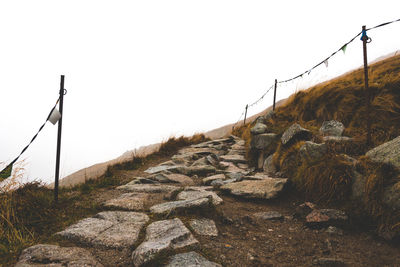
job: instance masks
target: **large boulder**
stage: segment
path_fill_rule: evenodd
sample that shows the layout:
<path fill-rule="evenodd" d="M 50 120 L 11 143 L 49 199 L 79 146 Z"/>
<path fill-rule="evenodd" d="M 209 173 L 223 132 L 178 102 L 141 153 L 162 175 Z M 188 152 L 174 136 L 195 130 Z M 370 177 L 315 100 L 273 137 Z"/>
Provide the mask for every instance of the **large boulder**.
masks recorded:
<path fill-rule="evenodd" d="M 77 266 L 98 267 L 102 267 L 103 265 L 97 262 L 96 258 L 88 251 L 82 248 L 74 247 L 62 247 L 55 245 L 39 244 L 23 250 L 22 254 L 20 255 L 18 263 L 14 266 L 18 267 L 51 266 Z"/>
<path fill-rule="evenodd" d="M 342 134 L 345 128 L 344 125 L 340 122 L 333 120 L 329 121 L 324 121 L 319 131 L 322 136 L 342 136 Z"/>
<path fill-rule="evenodd" d="M 180 219 L 177 218 L 170 220 L 157 221 L 149 225 L 146 230 L 146 236 L 144 242 L 138 246 L 132 254 L 132 258 L 134 266 L 141 266 L 149 262 L 162 253 L 172 251 L 179 249 L 198 247 L 199 243 L 185 226 Z"/>
<path fill-rule="evenodd" d="M 274 164 L 273 163 L 273 154 L 269 156 L 268 156 L 266 160 L 264 161 L 263 168 L 264 172 L 268 174 L 274 174 L 278 171 L 277 170 Z"/>
<path fill-rule="evenodd" d="M 255 126 L 250 129 L 251 134 L 256 135 L 265 133 L 267 130 L 267 126 L 264 124 L 259 122 L 255 124 Z"/>
<path fill-rule="evenodd" d="M 132 248 L 138 239 L 141 230 L 148 221 L 149 217 L 145 213 L 116 211 L 108 211 L 106 212 L 101 212 L 91 218 L 86 218 L 56 234 L 65 238 L 81 243 L 92 246 L 111 248 Z"/>
<path fill-rule="evenodd" d="M 316 161 L 322 158 L 327 152 L 327 146 L 325 143 L 319 144 L 310 141 L 306 141 L 301 147 L 299 151 L 299 156 L 300 154 L 301 159 L 308 161 Z"/>
<path fill-rule="evenodd" d="M 382 163 L 388 164 L 394 167 L 398 170 L 400 170 L 400 136 L 396 138 L 379 146 L 378 146 L 371 150 L 366 153 L 366 156 L 370 158 L 373 162 Z"/>
<path fill-rule="evenodd" d="M 273 133 L 267 133 L 265 134 L 261 134 L 253 136 L 250 144 L 251 148 L 256 149 L 262 150 L 267 149 L 271 146 L 275 145 L 278 139 L 278 135 Z"/>
<path fill-rule="evenodd" d="M 300 126 L 300 125 L 296 123 L 292 125 L 282 134 L 281 141 L 283 145 L 287 145 L 291 143 L 292 143 L 293 140 L 310 140 L 312 136 L 312 133 L 308 130 Z"/>
<path fill-rule="evenodd" d="M 276 198 L 280 192 L 284 189 L 285 184 L 287 183 L 287 179 L 275 178 L 266 178 L 261 180 L 247 180 L 239 182 L 229 183 L 221 186 L 220 189 L 227 191 L 233 195 L 240 196 L 246 198 L 265 199 L 269 199 Z"/>

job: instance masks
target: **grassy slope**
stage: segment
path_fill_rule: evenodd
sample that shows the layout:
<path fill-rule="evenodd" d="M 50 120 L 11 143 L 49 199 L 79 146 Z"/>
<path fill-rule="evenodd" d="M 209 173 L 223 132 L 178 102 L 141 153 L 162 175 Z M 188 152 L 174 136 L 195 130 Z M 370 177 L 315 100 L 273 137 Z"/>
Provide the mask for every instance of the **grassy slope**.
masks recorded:
<path fill-rule="evenodd" d="M 382 202 L 383 191 L 385 187 L 400 181 L 398 173 L 385 166 L 374 164 L 364 156 L 365 152 L 400 135 L 400 56 L 395 56 L 373 64 L 369 68 L 369 78 L 371 102 L 371 106 L 368 112 L 371 123 L 371 143 L 367 146 L 367 114 L 366 95 L 363 70 L 359 69 L 342 76 L 297 93 L 291 96 L 284 105 L 276 109 L 276 116 L 266 122 L 269 130 L 280 135 L 291 125 L 296 122 L 307 128 L 313 132 L 315 142 L 321 142 L 317 135 L 322 122 L 328 120 L 337 120 L 342 122 L 346 128 L 343 135 L 353 137 L 355 141 L 345 145 L 328 144 L 328 154 L 316 162 L 295 162 L 299 167 L 293 168 L 284 164 L 285 160 L 289 158 L 296 160 L 296 155 L 301 145 L 300 141 L 288 148 L 278 146 L 277 151 L 274 155 L 274 164 L 290 178 L 298 190 L 303 192 L 307 200 L 336 204 L 340 203 L 359 215 L 367 215 L 379 229 L 388 228 L 400 231 L 400 212 L 389 211 Z M 359 160 L 356 169 L 368 180 L 365 187 L 366 194 L 360 206 L 350 204 L 349 197 L 354 176 L 352 164 L 343 153 Z M 236 130 L 234 134 L 241 135 L 249 145 L 251 137 L 250 130 L 253 124 L 248 124 Z M 253 151 L 248 150 L 249 159 L 255 158 Z"/>

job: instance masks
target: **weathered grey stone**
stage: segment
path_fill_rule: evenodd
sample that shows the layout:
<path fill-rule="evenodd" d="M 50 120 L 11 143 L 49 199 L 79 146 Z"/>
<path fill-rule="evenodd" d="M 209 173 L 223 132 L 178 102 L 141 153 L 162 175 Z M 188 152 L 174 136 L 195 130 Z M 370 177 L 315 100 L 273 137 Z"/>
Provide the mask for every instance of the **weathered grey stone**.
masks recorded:
<path fill-rule="evenodd" d="M 268 156 L 266 160 L 264 161 L 263 168 L 264 172 L 268 174 L 274 174 L 278 171 L 277 170 L 274 164 L 273 163 L 273 154 L 269 156 Z"/>
<path fill-rule="evenodd" d="M 240 163 L 247 163 L 247 160 L 241 155 L 224 155 L 220 157 L 221 160 L 225 162 Z"/>
<path fill-rule="evenodd" d="M 183 185 L 192 185 L 195 183 L 194 182 L 189 176 L 182 174 L 173 173 L 165 172 L 161 172 L 163 173 L 158 173 L 154 175 L 150 178 L 162 183 L 179 183 Z"/>
<path fill-rule="evenodd" d="M 329 225 L 342 225 L 348 220 L 348 216 L 343 211 L 332 209 L 314 209 L 311 213 L 306 216 L 306 222 L 307 226 L 317 228 L 325 227 Z"/>
<path fill-rule="evenodd" d="M 177 196 L 177 200 L 191 200 L 205 198 L 211 198 L 211 202 L 214 206 L 219 205 L 223 202 L 222 198 L 219 197 L 215 192 L 202 190 L 187 190 L 180 192 Z"/>
<path fill-rule="evenodd" d="M 271 177 L 264 173 L 256 173 L 252 175 L 247 175 L 243 177 L 243 180 L 257 180 L 270 179 Z"/>
<path fill-rule="evenodd" d="M 65 238 L 81 243 L 93 246 L 116 248 L 128 248 L 133 246 L 137 240 L 140 232 L 149 219 L 147 215 L 143 213 L 115 211 L 110 211 L 106 212 L 102 212 L 91 218 L 84 219 L 62 231 L 55 234 Z"/>
<path fill-rule="evenodd" d="M 191 210 L 192 209 L 196 209 L 209 207 L 211 202 L 209 198 L 197 198 L 199 199 L 195 199 L 181 200 L 168 202 L 155 205 L 150 208 L 151 213 L 158 215 L 170 215 L 177 214 L 183 212 L 187 212 Z"/>
<path fill-rule="evenodd" d="M 199 166 L 211 164 L 209 162 L 206 158 L 207 157 L 201 157 L 201 158 L 193 162 L 194 163 L 190 166 Z"/>
<path fill-rule="evenodd" d="M 397 183 L 389 187 L 384 190 L 383 197 L 383 202 L 389 207 L 393 209 L 391 210 L 400 210 L 400 182 L 397 182 Z"/>
<path fill-rule="evenodd" d="M 210 185 L 212 181 L 219 179 L 223 180 L 225 179 L 225 175 L 223 174 L 218 174 L 216 175 L 210 176 L 205 178 L 202 180 L 203 184 L 208 185 Z"/>
<path fill-rule="evenodd" d="M 186 248 L 193 248 L 198 247 L 199 243 L 190 232 L 178 218 L 174 218 L 176 219 L 159 221 L 152 223 L 147 227 L 145 241 L 140 245 L 136 249 L 132 254 L 132 258 L 134 266 L 141 266 L 149 262 L 162 252 Z"/>
<path fill-rule="evenodd" d="M 249 165 L 247 164 L 242 163 L 238 163 L 237 166 L 241 169 L 245 170 L 249 169 Z"/>
<path fill-rule="evenodd" d="M 316 161 L 321 159 L 327 152 L 327 146 L 325 143 L 319 144 L 310 141 L 306 141 L 301 147 L 299 151 L 299 154 L 302 159 L 308 161 Z"/>
<path fill-rule="evenodd" d="M 190 226 L 196 234 L 200 235 L 211 236 L 218 236 L 218 231 L 214 221 L 209 219 L 203 218 L 201 219 L 193 219 L 189 221 L 189 224 Z"/>
<path fill-rule="evenodd" d="M 326 231 L 328 233 L 332 235 L 343 235 L 343 230 L 334 226 L 329 226 Z"/>
<path fill-rule="evenodd" d="M 250 129 L 251 134 L 256 135 L 265 133 L 267 130 L 267 126 L 264 124 L 259 122 L 255 124 L 255 126 Z"/>
<path fill-rule="evenodd" d="M 209 155 L 205 157 L 209 163 L 210 164 L 214 166 L 217 166 L 219 162 L 219 160 L 218 156 L 217 156 L 213 154 Z"/>
<path fill-rule="evenodd" d="M 230 192 L 231 194 L 247 198 L 251 198 L 270 199 L 277 197 L 279 193 L 283 190 L 284 187 L 287 182 L 287 179 L 277 178 L 268 178 L 261 180 L 248 180 L 239 182 L 231 183 L 221 186 L 221 189 Z"/>
<path fill-rule="evenodd" d="M 171 258 L 171 260 L 166 267 L 221 267 L 221 265 L 213 262 L 208 261 L 208 260 L 199 254 L 195 252 L 189 252 L 187 253 L 183 253 L 175 255 Z"/>
<path fill-rule="evenodd" d="M 229 179 L 235 179 L 236 181 L 240 181 L 242 180 L 244 176 L 248 174 L 248 172 L 225 172 L 226 177 Z"/>
<path fill-rule="evenodd" d="M 258 219 L 267 220 L 281 220 L 285 217 L 283 215 L 278 212 L 274 211 L 268 211 L 266 212 L 259 212 L 254 214 L 253 216 Z"/>
<path fill-rule="evenodd" d="M 169 193 L 173 192 L 178 191 L 182 188 L 181 187 L 168 185 L 150 184 L 135 184 L 134 181 L 129 183 L 128 184 L 117 187 L 117 189 L 128 192 L 133 192 L 154 193 Z"/>
<path fill-rule="evenodd" d="M 103 265 L 98 262 L 92 255 L 90 252 L 82 248 L 74 247 L 62 247 L 55 245 L 43 244 L 39 244 L 25 249 L 20 255 L 18 263 L 14 266 L 19 267 L 49 266 L 58 267 L 76 267 L 80 266 L 95 267 L 102 267 Z"/>
<path fill-rule="evenodd" d="M 158 173 L 164 171 L 168 171 L 166 170 L 172 171 L 181 169 L 184 166 L 180 165 L 158 165 L 160 166 L 151 167 L 144 171 L 145 172 L 151 174 Z"/>
<path fill-rule="evenodd" d="M 221 163 L 220 161 L 220 166 L 224 171 L 226 173 L 247 173 L 247 171 L 236 166 L 234 163 L 230 162 L 226 162 L 222 161 Z"/>
<path fill-rule="evenodd" d="M 148 199 L 149 195 L 145 193 L 125 193 L 120 196 L 120 197 L 106 201 L 104 204 L 105 207 L 116 208 L 122 209 L 125 210 L 137 211 L 141 211 L 144 209 L 144 205 Z"/>
<path fill-rule="evenodd" d="M 216 149 L 211 147 L 199 148 L 190 147 L 186 147 L 178 151 L 178 154 L 190 156 L 190 155 L 194 155 L 195 158 L 192 158 L 195 160 L 201 157 L 203 157 L 211 154 L 220 155 L 222 152 Z"/>
<path fill-rule="evenodd" d="M 213 187 L 211 186 L 188 186 L 183 189 L 186 191 L 212 191 L 213 189 Z"/>
<path fill-rule="evenodd" d="M 391 165 L 397 169 L 398 170 L 400 170 L 400 136 L 375 148 L 367 152 L 366 155 L 368 157 L 373 161 L 379 163 L 383 163 Z"/>
<path fill-rule="evenodd" d="M 286 130 L 283 134 L 281 138 L 281 141 L 283 145 L 285 145 L 295 139 L 300 140 L 307 140 L 311 139 L 312 135 L 310 131 L 300 126 L 299 124 L 295 123 Z"/>
<path fill-rule="evenodd" d="M 319 128 L 319 133 L 324 136 L 342 136 L 342 134 L 345 128 L 343 124 L 341 122 L 333 120 L 329 121 L 324 121 L 320 129 Z"/>
<path fill-rule="evenodd" d="M 212 182 L 211 183 L 212 186 L 217 189 L 224 185 L 231 183 L 237 182 L 237 179 L 231 178 L 232 179 L 227 179 L 223 180 L 219 179 L 215 180 Z"/>
<path fill-rule="evenodd" d="M 273 133 L 267 133 L 263 134 L 260 134 L 252 137 L 250 144 L 251 148 L 261 150 L 266 149 L 273 145 L 275 145 L 278 140 L 278 135 Z"/>

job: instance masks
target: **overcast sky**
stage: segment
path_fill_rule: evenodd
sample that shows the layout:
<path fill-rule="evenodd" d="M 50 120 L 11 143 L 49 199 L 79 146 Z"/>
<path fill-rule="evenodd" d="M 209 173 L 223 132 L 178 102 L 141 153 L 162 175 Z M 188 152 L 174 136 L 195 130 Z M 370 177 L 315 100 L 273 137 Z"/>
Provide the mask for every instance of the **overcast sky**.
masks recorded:
<path fill-rule="evenodd" d="M 400 1 L 217 1 L 165 1 L 81 1 L 33 1 L 0 1 L 0 162 L 8 163 L 15 158 L 36 132 L 57 100 L 61 73 L 65 75 L 65 87 L 69 91 L 65 97 L 64 110 L 61 176 L 65 176 L 75 171 L 93 164 L 115 158 L 128 150 L 165 140 L 169 137 L 206 131 L 237 121 L 245 106 L 257 100 L 273 83 L 275 78 L 284 80 L 303 72 L 328 56 L 360 31 L 363 24 L 369 27 L 400 18 Z M 54 179 L 57 127 L 47 123 L 43 131 L 22 157 L 27 163 L 26 169 L 29 179 L 41 179 L 49 183 Z M 278 88 L 277 98 L 281 99 L 307 86 L 362 65 L 362 42 L 357 38 L 347 49 L 346 54 L 340 53 L 329 61 L 328 69 L 322 65 L 308 76 Z M 370 60 L 400 49 L 400 22 L 367 33 L 373 40 L 368 46 Z M 272 104 L 271 92 L 256 106 L 248 111 L 250 116 Z"/>

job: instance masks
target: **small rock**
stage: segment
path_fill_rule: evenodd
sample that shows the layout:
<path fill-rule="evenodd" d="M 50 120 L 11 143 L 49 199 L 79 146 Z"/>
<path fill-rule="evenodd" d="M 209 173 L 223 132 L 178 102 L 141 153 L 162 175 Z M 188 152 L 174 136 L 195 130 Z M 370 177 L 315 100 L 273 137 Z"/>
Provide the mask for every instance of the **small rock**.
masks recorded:
<path fill-rule="evenodd" d="M 296 207 L 296 209 L 294 215 L 294 217 L 299 218 L 304 218 L 309 214 L 313 211 L 312 210 L 316 208 L 316 205 L 310 202 L 306 202 Z"/>
<path fill-rule="evenodd" d="M 150 208 L 151 213 L 158 215 L 165 215 L 167 216 L 184 212 L 188 212 L 194 209 L 197 209 L 209 207 L 211 202 L 209 198 L 200 198 L 198 199 L 193 199 L 174 201 L 164 203 L 155 205 Z"/>
<path fill-rule="evenodd" d="M 259 212 L 252 215 L 258 219 L 267 220 L 282 220 L 284 218 L 283 215 L 278 212 L 274 211 L 269 211 L 265 212 Z"/>
<path fill-rule="evenodd" d="M 212 205 L 216 206 L 221 204 L 223 201 L 215 192 L 202 190 L 187 190 L 180 192 L 177 196 L 177 200 L 193 200 L 197 199 L 206 198 L 212 199 L 211 200 Z"/>
<path fill-rule="evenodd" d="M 328 233 L 332 235 L 341 235 L 339 236 L 343 235 L 343 230 L 334 226 L 329 226 L 326 231 Z"/>
<path fill-rule="evenodd" d="M 160 166 L 151 167 L 144 171 L 145 172 L 151 174 L 157 173 L 160 172 L 169 170 L 170 171 L 183 167 L 185 166 L 179 165 L 158 165 Z"/>
<path fill-rule="evenodd" d="M 345 143 L 353 141 L 353 138 L 348 137 L 344 136 L 324 136 L 323 139 L 324 142 L 339 143 Z"/>
<path fill-rule="evenodd" d="M 196 234 L 200 235 L 211 236 L 218 236 L 218 231 L 214 221 L 213 220 L 202 218 L 204 219 L 193 219 L 189 221 L 189 224 Z"/>
<path fill-rule="evenodd" d="M 171 261 L 165 266 L 168 267 L 190 267 L 188 266 L 194 267 L 198 266 L 199 267 L 221 267 L 221 265 L 214 262 L 209 261 L 205 258 L 199 254 L 195 252 L 189 252 L 187 253 L 183 253 L 175 255 L 171 257 Z M 221 255 L 221 259 L 222 257 L 224 255 Z"/>
<path fill-rule="evenodd" d="M 322 136 L 342 136 L 342 134 L 345 128 L 344 125 L 340 122 L 333 120 L 329 121 L 324 121 L 319 131 Z"/>
<path fill-rule="evenodd" d="M 225 179 L 225 175 L 223 174 L 218 174 L 216 175 L 210 176 L 203 179 L 203 184 L 208 185 L 209 185 L 215 180 L 219 180 L 217 179 L 223 180 Z"/>
<path fill-rule="evenodd" d="M 324 144 L 318 144 L 310 141 L 306 141 L 303 146 L 299 149 L 299 153 L 300 157 L 304 160 L 311 161 L 316 161 L 321 159 L 327 152 L 327 145 L 323 143 Z"/>
<path fill-rule="evenodd" d="M 187 168 L 186 171 L 187 175 L 191 175 L 206 176 L 210 174 L 214 174 L 216 172 L 216 168 L 210 165 L 200 165 L 196 166 L 192 166 Z"/>
<path fill-rule="evenodd" d="M 224 155 L 220 157 L 221 160 L 226 162 L 239 163 L 247 163 L 247 161 L 244 156 L 240 155 Z"/>
<path fill-rule="evenodd" d="M 346 266 L 346 264 L 343 259 L 337 258 L 320 258 L 313 260 L 313 264 L 318 266 L 329 267 L 339 267 Z"/>
<path fill-rule="evenodd" d="M 319 210 L 313 210 L 306 218 L 306 222 L 307 226 L 312 227 L 321 228 L 319 227 L 324 227 L 328 225 L 342 225 L 346 222 L 348 218 L 346 214 L 342 211 L 337 210 L 333 209 L 321 209 Z"/>
<path fill-rule="evenodd" d="M 153 179 L 162 183 L 179 183 L 183 185 L 192 185 L 194 184 L 193 180 L 189 177 L 185 175 L 181 174 L 166 172 L 162 172 L 154 175 L 149 179 Z"/>
<path fill-rule="evenodd" d="M 265 159 L 263 166 L 263 169 L 265 173 L 270 174 L 275 174 L 277 171 L 277 169 L 273 163 L 273 154 L 269 156 Z"/>
<path fill-rule="evenodd" d="M 74 247 L 60 247 L 55 245 L 39 244 L 23 250 L 15 267 L 54 266 L 77 266 L 98 267 L 102 267 L 103 265 L 97 262 L 96 258 L 92 256 L 90 252 L 82 248 Z"/>

